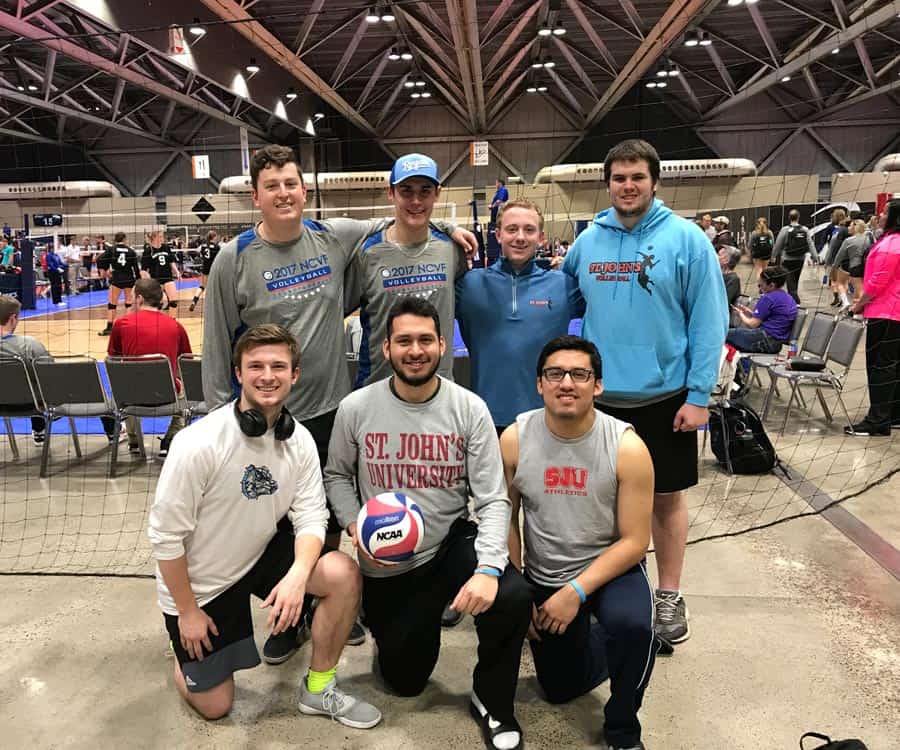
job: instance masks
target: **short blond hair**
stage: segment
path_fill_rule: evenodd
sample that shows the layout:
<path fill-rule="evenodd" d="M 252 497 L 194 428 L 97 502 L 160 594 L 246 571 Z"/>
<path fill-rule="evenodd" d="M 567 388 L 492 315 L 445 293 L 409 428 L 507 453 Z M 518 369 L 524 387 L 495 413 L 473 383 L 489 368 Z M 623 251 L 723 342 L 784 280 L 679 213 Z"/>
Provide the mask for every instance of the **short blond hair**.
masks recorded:
<path fill-rule="evenodd" d="M 864 234 L 867 230 L 867 225 L 862 219 L 856 219 L 851 222 L 849 229 L 851 234 Z"/>
<path fill-rule="evenodd" d="M 526 199 L 517 199 L 505 202 L 499 210 L 496 225 L 498 228 L 502 228 L 502 217 L 507 210 L 514 208 L 519 208 L 533 211 L 537 214 L 539 221 L 539 229 L 543 232 L 544 224 L 544 218 L 542 213 L 535 203 Z"/>

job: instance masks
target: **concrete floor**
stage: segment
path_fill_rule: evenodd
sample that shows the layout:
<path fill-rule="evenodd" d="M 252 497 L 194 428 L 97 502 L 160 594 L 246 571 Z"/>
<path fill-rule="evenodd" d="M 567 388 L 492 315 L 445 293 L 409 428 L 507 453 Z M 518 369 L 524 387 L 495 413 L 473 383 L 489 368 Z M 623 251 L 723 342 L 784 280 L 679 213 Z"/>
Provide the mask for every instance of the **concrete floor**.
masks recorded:
<path fill-rule="evenodd" d="M 900 582 L 819 515 L 715 541 L 689 545 L 683 587 L 692 615 L 693 636 L 669 658 L 659 658 L 640 714 L 650 750 L 795 749 L 801 732 L 814 729 L 839 737 L 861 737 L 872 750 L 900 749 Z M 381 693 L 371 675 L 371 643 L 346 649 L 338 672 L 344 686 L 382 707 L 386 720 L 376 729 L 363 733 L 320 718 L 301 717 L 295 708 L 296 686 L 308 663 L 308 646 L 285 665 L 238 673 L 235 711 L 217 723 L 204 723 L 182 704 L 171 684 L 172 665 L 151 579 L 0 576 L 0 651 L 1 747 L 71 748 L 286 747 L 302 743 L 321 748 L 414 748 L 483 747 L 477 729 L 465 711 L 476 647 L 471 619 L 445 634 L 441 658 L 429 687 L 419 699 L 397 699 Z M 123 476 L 108 483 L 101 438 L 86 440 L 93 457 L 82 464 L 68 464 L 61 437 L 50 480 L 37 480 L 36 448 L 28 446 L 25 461 L 12 464 L 5 440 L 0 447 L 3 477 L 0 487 L 0 571 L 26 570 L 147 572 L 146 512 L 160 464 L 123 458 Z M 811 418 L 797 411 L 783 437 L 775 435 L 781 412 L 775 409 L 769 428 L 781 457 L 808 481 L 835 499 L 861 492 L 841 506 L 899 548 L 900 431 L 890 439 L 849 439 L 815 407 Z M 717 471 L 708 452 L 701 464 L 701 484 L 690 493 L 691 539 L 736 532 L 810 510 L 806 500 L 775 477 L 729 477 Z M 526 647 L 516 708 L 530 748 L 598 747 L 606 685 L 567 706 L 555 707 L 541 701 Z M 854 419 L 866 406 L 864 367 L 858 356 L 843 396 Z M 800 293 L 821 302 L 811 273 Z M 257 641 L 265 640 L 260 616 Z"/>

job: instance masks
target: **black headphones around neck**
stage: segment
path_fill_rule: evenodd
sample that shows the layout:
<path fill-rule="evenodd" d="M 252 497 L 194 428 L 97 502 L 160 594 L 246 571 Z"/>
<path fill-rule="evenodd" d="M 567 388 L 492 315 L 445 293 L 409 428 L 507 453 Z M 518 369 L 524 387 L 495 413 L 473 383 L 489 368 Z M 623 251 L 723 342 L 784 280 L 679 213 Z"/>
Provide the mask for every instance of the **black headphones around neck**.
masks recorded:
<path fill-rule="evenodd" d="M 264 415 L 256 409 L 240 410 L 240 399 L 235 401 L 234 410 L 242 433 L 249 437 L 262 437 L 268 430 L 268 423 Z M 282 441 L 289 439 L 293 435 L 295 428 L 295 422 L 291 414 L 286 408 L 283 407 L 274 425 L 274 435 L 277 440 Z"/>

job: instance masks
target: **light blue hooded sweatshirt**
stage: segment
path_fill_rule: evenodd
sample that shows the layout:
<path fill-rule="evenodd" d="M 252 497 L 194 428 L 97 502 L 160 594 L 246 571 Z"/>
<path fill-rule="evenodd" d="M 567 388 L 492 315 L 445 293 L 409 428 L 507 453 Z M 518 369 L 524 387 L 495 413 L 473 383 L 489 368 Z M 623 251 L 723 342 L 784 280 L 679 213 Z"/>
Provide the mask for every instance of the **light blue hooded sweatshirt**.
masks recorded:
<path fill-rule="evenodd" d="M 687 388 L 687 403 L 705 408 L 717 379 L 720 356 L 728 326 L 728 308 L 717 257 L 701 228 L 675 214 L 656 198 L 649 211 L 632 230 L 624 228 L 612 207 L 598 214 L 589 228 L 580 234 L 567 255 L 562 271 L 576 278 L 587 305 L 582 336 L 596 344 L 601 354 L 604 391 L 600 401 L 647 403 Z"/>

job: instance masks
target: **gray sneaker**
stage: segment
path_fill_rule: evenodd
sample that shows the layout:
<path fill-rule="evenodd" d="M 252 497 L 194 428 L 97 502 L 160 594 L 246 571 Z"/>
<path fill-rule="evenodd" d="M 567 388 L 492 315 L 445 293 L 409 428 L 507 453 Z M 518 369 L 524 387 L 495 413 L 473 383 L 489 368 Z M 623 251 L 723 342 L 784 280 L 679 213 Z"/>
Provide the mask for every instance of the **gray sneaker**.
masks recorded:
<path fill-rule="evenodd" d="M 684 600 L 679 591 L 666 591 L 657 589 L 655 593 L 655 630 L 659 637 L 670 644 L 676 644 L 687 640 L 690 636 L 690 630 L 688 622 L 689 614 Z"/>
<path fill-rule="evenodd" d="M 322 693 L 316 694 L 310 693 L 307 687 L 307 682 L 305 676 L 301 681 L 300 696 L 298 706 L 301 713 L 308 715 L 320 715 L 329 716 L 333 719 L 349 727 L 360 729 L 368 729 L 377 725 L 381 720 L 382 714 L 376 707 L 360 699 L 345 693 L 338 687 L 334 679 L 328 684 Z"/>

